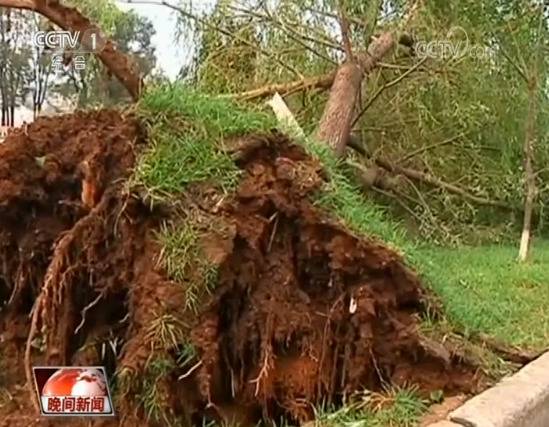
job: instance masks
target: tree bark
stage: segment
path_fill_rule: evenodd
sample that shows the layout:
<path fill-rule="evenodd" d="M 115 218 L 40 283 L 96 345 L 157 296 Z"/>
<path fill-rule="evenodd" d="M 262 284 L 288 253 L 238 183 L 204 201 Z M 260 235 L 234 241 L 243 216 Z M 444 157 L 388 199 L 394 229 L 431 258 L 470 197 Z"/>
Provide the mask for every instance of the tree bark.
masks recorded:
<path fill-rule="evenodd" d="M 533 76 L 528 83 L 529 91 L 529 101 L 526 126 L 524 146 L 523 145 L 524 155 L 525 196 L 523 226 L 519 251 L 519 259 L 522 263 L 527 260 L 530 246 L 532 217 L 536 192 L 536 175 L 534 169 L 534 149 L 535 127 L 537 112 L 536 104 L 537 92 L 537 76 Z"/>
<path fill-rule="evenodd" d="M 330 92 L 329 98 L 323 113 L 316 135 L 317 139 L 325 142 L 331 146 L 339 157 L 345 153 L 351 129 L 356 104 L 362 81 L 377 65 L 380 60 L 392 49 L 395 43 L 395 35 L 390 32 L 385 32 L 369 46 L 367 52 L 358 52 L 354 58 L 350 58 L 340 66 L 336 73 Z"/>
<path fill-rule="evenodd" d="M 525 195 L 523 227 L 519 251 L 519 261 L 524 262 L 528 258 L 531 241 L 531 237 L 532 215 L 537 191 L 536 184 L 536 173 L 534 169 L 534 157 L 535 155 L 534 142 L 536 138 L 536 125 L 539 105 L 538 104 L 538 92 L 540 88 L 540 68 L 543 55 L 542 53 L 545 30 L 546 17 L 544 8 L 540 8 L 539 13 L 539 22 L 538 31 L 537 50 L 532 67 L 529 73 L 523 72 L 522 74 L 526 79 L 528 87 L 528 110 L 526 120 L 524 146 L 523 144 L 524 157 Z"/>
<path fill-rule="evenodd" d="M 100 30 L 78 11 L 77 9 L 62 5 L 59 0 L 0 0 L 0 7 L 4 7 L 22 9 L 33 11 L 42 15 L 63 29 L 73 32 L 79 32 L 82 36 L 86 31 L 88 34 L 92 31 L 99 35 L 101 34 Z M 113 42 L 109 40 L 105 40 L 105 44 L 103 48 L 96 53 L 99 58 L 110 71 L 123 85 L 128 91 L 134 100 L 138 100 L 143 84 L 142 79 L 135 63 L 126 55 L 118 50 Z"/>

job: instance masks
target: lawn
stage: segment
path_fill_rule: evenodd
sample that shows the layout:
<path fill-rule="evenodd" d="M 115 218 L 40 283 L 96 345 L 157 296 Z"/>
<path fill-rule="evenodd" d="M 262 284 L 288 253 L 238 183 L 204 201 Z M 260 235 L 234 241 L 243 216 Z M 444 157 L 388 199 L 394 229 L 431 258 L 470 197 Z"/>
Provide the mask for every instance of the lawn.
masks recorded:
<path fill-rule="evenodd" d="M 547 348 L 549 341 L 549 241 L 536 240 L 532 248 L 532 258 L 528 263 L 522 264 L 517 261 L 518 246 L 492 246 L 449 248 L 416 248 L 416 254 L 424 280 L 442 299 L 448 320 L 464 332 L 482 332 L 509 344 L 539 350 Z"/>

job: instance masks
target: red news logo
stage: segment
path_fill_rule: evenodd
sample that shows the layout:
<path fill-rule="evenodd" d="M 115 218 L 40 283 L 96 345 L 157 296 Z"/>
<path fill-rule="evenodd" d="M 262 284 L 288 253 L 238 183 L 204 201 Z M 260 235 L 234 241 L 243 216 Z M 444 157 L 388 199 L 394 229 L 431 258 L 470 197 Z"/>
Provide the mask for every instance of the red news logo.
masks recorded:
<path fill-rule="evenodd" d="M 106 373 L 104 367 L 33 367 L 36 388 L 40 405 L 41 414 L 47 416 L 63 415 L 68 416 L 110 416 L 114 414 Z"/>

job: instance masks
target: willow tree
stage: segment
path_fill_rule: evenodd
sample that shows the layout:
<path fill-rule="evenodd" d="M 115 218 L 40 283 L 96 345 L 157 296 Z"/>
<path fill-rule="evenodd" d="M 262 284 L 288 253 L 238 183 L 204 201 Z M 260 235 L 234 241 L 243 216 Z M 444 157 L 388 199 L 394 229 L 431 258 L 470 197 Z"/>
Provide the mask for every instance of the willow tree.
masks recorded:
<path fill-rule="evenodd" d="M 179 18 L 185 39 L 193 37 L 197 52 L 193 62 L 193 83 L 207 90 L 251 102 L 262 102 L 278 91 L 305 132 L 330 144 L 338 153 L 360 167 L 358 178 L 370 197 L 385 203 L 423 236 L 445 243 L 492 241 L 504 238 L 516 238 L 523 214 L 522 155 L 523 128 L 528 99 L 526 87 L 504 54 L 530 54 L 536 48 L 531 38 L 524 37 L 534 30 L 531 17 L 539 12 L 539 2 L 525 2 L 516 0 L 479 2 L 469 0 L 457 3 L 438 1 L 346 1 L 279 0 L 272 2 L 249 0 L 222 0 L 209 9 L 184 0 L 178 5 L 159 0 L 134 0 L 130 3 L 147 3 L 172 8 Z M 549 154 L 549 149 L 538 143 L 536 157 L 540 166 Z M 533 226 L 542 227 L 543 208 L 534 208 Z M 538 181 L 548 181 L 547 170 L 541 167 L 535 173 Z M 439 43 L 439 50 L 429 54 L 422 48 L 431 43 Z M 543 123 L 538 119 L 536 126 L 538 133 Z M 541 184 L 540 191 L 547 194 L 547 187 Z"/>

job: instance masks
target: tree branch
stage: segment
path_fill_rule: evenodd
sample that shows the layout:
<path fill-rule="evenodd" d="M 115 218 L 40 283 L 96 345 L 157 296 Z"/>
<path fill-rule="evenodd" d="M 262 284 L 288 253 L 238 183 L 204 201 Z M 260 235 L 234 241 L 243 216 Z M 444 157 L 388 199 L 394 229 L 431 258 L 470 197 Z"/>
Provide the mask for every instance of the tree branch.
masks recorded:
<path fill-rule="evenodd" d="M 318 10 L 311 7 L 307 7 L 304 9 L 314 14 L 316 14 L 330 18 L 337 21 L 340 20 L 338 16 L 332 13 Z M 351 16 L 347 18 L 352 24 L 357 26 L 363 28 L 367 29 L 369 24 L 360 19 L 356 17 Z M 344 50 L 341 48 L 340 46 L 341 50 Z"/>
<path fill-rule="evenodd" d="M 297 121 L 295 117 L 281 96 L 276 92 L 271 100 L 266 103 L 268 104 L 273 110 L 278 121 L 283 128 L 283 130 L 287 131 L 289 135 L 295 138 L 301 138 L 305 136 L 304 132 Z"/>
<path fill-rule="evenodd" d="M 523 70 L 508 54 L 503 47 L 504 46 L 499 46 L 499 48 L 504 57 L 513 67 L 525 82 L 528 83 L 529 79 L 526 75 L 526 74 Z"/>
<path fill-rule="evenodd" d="M 410 68 L 394 80 L 390 82 L 385 84 L 377 90 L 375 94 L 369 99 L 365 105 L 361 110 L 352 123 L 353 128 L 363 115 L 368 109 L 383 92 L 387 89 L 397 84 L 410 74 L 421 66 L 429 58 L 425 57 L 415 64 Z"/>
<path fill-rule="evenodd" d="M 409 153 L 397 161 L 397 165 L 398 164 L 402 163 L 416 156 L 434 148 L 440 147 L 442 146 L 451 144 L 465 135 L 465 133 L 461 133 L 443 141 L 431 144 L 420 148 Z"/>
<path fill-rule="evenodd" d="M 34 1 L 32 0 L 0 0 L 0 7 L 14 8 L 21 9 L 33 10 L 35 6 Z"/>
<path fill-rule="evenodd" d="M 501 208 L 507 210 L 519 211 L 522 209 L 517 206 L 513 206 L 503 201 L 493 200 L 472 194 L 467 190 L 452 184 L 446 182 L 432 175 L 415 170 L 398 166 L 383 158 L 376 158 L 374 163 L 390 172 L 403 175 L 413 180 L 420 182 L 443 189 L 449 192 L 460 196 L 468 200 L 477 204 Z"/>
<path fill-rule="evenodd" d="M 271 96 L 278 92 L 282 95 L 315 88 L 329 89 L 333 83 L 335 72 L 326 74 L 318 76 L 305 78 L 291 82 L 275 84 L 271 84 L 240 93 L 227 95 L 229 97 L 242 100 L 249 100 Z"/>
<path fill-rule="evenodd" d="M 350 33 L 349 22 L 345 13 L 343 6 L 340 1 L 338 6 L 339 12 L 339 22 L 340 26 L 343 45 L 347 60 L 350 61 L 354 60 L 352 45 L 349 33 Z"/>
<path fill-rule="evenodd" d="M 303 29 L 302 23 L 284 22 L 274 16 L 267 10 L 263 13 L 239 7 L 232 5 L 227 6 L 235 12 L 239 12 L 245 15 L 259 19 L 271 22 L 288 35 L 293 35 L 301 39 L 338 51 L 343 51 L 343 47 L 332 41 L 314 36 L 310 34 L 303 34 L 303 32 L 298 31 L 293 27 Z M 305 27 L 305 30 L 312 32 L 313 29 L 309 27 Z"/>

